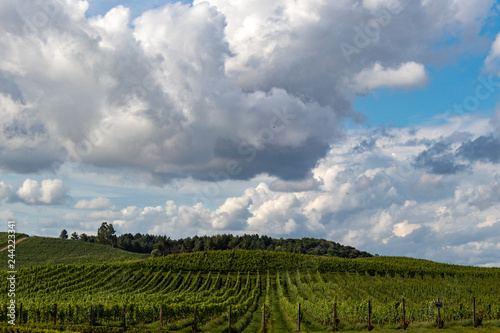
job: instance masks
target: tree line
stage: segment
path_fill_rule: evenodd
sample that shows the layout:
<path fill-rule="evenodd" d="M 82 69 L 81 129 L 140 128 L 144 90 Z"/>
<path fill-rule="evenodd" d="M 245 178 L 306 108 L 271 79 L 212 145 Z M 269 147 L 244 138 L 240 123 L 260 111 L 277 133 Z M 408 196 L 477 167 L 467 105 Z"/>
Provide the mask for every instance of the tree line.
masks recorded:
<path fill-rule="evenodd" d="M 242 235 L 221 234 L 210 236 L 197 236 L 178 239 L 171 239 L 170 237 L 136 233 L 135 235 L 128 233 L 117 236 L 112 224 L 103 222 L 99 228 L 96 235 L 88 235 L 84 233 L 78 235 L 75 231 L 71 235 L 71 239 L 85 242 L 102 244 L 128 251 L 138 253 L 150 253 L 154 256 L 165 256 L 165 255 L 217 250 L 262 250 L 324 256 L 348 258 L 371 257 L 372 255 L 366 252 L 358 250 L 350 246 L 345 246 L 335 242 L 323 239 L 307 238 L 296 239 L 272 238 L 268 236 L 250 235 L 246 234 Z M 64 229 L 61 233 L 60 238 L 68 239 L 68 232 Z"/>

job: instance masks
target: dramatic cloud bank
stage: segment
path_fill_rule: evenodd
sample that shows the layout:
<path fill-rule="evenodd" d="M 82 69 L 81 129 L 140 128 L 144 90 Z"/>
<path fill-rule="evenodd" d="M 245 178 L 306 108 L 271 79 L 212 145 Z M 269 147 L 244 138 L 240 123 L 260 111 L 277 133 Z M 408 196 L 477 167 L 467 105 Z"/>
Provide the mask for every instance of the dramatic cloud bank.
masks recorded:
<path fill-rule="evenodd" d="M 225 232 L 266 234 L 278 237 L 324 237 L 380 254 L 398 254 L 466 264 L 500 265 L 499 211 L 500 111 L 490 118 L 471 113 L 499 91 L 500 34 L 489 35 L 483 31 L 495 15 L 494 1 L 425 0 L 251 1 L 223 0 L 195 1 L 191 4 L 169 3 L 134 16 L 124 3 L 102 15 L 88 16 L 89 2 L 78 0 L 4 0 L 0 8 L 0 216 L 10 218 L 26 207 L 21 224 L 41 234 L 64 228 L 93 233 L 102 219 L 115 224 L 119 232 L 165 233 L 174 237 Z M 439 115 L 443 123 L 403 128 L 348 129 L 364 122 L 365 115 L 354 107 L 356 99 L 383 90 L 420 91 L 430 84 L 437 69 L 471 54 L 484 56 L 476 87 L 445 115 Z M 150 204 L 160 188 L 174 198 Z M 146 198 L 134 192 L 150 190 Z"/>
<path fill-rule="evenodd" d="M 480 157 L 463 155 L 472 144 L 486 140 L 495 145 L 499 143 L 495 126 L 487 119 L 466 116 L 457 118 L 438 128 L 424 127 L 388 129 L 358 130 L 331 147 L 326 156 L 314 167 L 306 181 L 284 181 L 274 177 L 262 177 L 257 185 L 245 189 L 240 195 L 227 197 L 221 204 L 214 205 L 218 198 L 205 195 L 204 202 L 188 205 L 169 200 L 164 205 L 118 208 L 111 206 L 111 200 L 102 197 L 79 201 L 74 207 L 93 210 L 76 218 L 72 225 L 76 230 L 91 232 L 97 227 L 99 218 L 113 223 L 120 232 L 145 232 L 186 237 L 196 234 L 235 233 L 256 233 L 279 237 L 299 237 L 308 236 L 332 239 L 375 253 L 386 255 L 397 254 L 463 264 L 499 265 L 497 252 L 500 248 L 500 176 L 498 170 L 500 159 L 484 158 L 478 149 Z M 183 184 L 177 190 L 190 192 L 196 197 L 189 184 Z"/>
<path fill-rule="evenodd" d="M 328 151 L 329 144 L 338 137 L 345 119 L 362 120 L 362 115 L 352 111 L 352 96 L 382 87 L 409 89 L 427 82 L 425 63 L 430 58 L 447 57 L 456 51 L 453 45 L 437 53 L 428 51 L 436 43 L 445 40 L 452 30 L 456 35 L 477 33 L 488 14 L 491 1 L 472 1 L 474 6 L 452 1 L 436 3 L 424 1 L 342 1 L 333 3 L 315 2 L 299 3 L 290 0 L 241 2 L 225 0 L 195 1 L 193 5 L 169 4 L 145 12 L 131 22 L 130 10 L 122 6 L 115 7 L 103 16 L 85 17 L 88 3 L 84 1 L 35 1 L 29 4 L 11 0 L 3 3 L 0 29 L 3 36 L 0 70 L 0 96 L 2 112 L 1 169 L 24 173 L 56 169 L 66 161 L 107 168 L 129 168 L 157 185 L 187 176 L 209 180 L 210 174 L 229 169 L 230 178 L 246 180 L 263 172 L 287 180 L 302 179 Z M 470 42 L 470 50 L 485 42 L 479 37 Z M 488 58 L 496 57 L 495 46 Z"/>

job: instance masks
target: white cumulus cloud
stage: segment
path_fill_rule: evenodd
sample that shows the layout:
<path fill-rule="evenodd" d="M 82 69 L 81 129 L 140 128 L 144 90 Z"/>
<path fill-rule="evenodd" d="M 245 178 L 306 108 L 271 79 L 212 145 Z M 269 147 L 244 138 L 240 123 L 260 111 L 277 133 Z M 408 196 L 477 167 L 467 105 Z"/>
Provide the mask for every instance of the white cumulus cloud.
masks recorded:
<path fill-rule="evenodd" d="M 353 88 L 357 93 L 364 94 L 376 89 L 384 87 L 393 88 L 410 88 L 422 85 L 427 82 L 427 76 L 424 65 L 412 61 L 410 62 L 403 63 L 399 66 L 394 68 L 385 68 L 378 62 L 373 65 L 373 67 L 364 69 L 360 72 L 354 75 L 352 81 Z"/>
<path fill-rule="evenodd" d="M 399 237 L 404 237 L 420 227 L 420 226 L 421 225 L 408 223 L 408 221 L 405 221 L 400 223 L 394 224 L 393 229 L 393 234 Z"/>
<path fill-rule="evenodd" d="M 21 187 L 17 191 L 16 193 L 20 200 L 30 204 L 60 204 L 64 202 L 68 195 L 67 190 L 60 179 L 49 179 L 43 180 L 40 184 L 37 180 L 26 179 Z"/>
<path fill-rule="evenodd" d="M 90 199 L 92 200 L 87 200 L 83 199 L 77 202 L 74 206 L 74 208 L 79 209 L 96 210 L 100 210 L 105 209 L 111 206 L 111 202 L 108 198 L 102 197 L 98 197 L 94 198 Z"/>

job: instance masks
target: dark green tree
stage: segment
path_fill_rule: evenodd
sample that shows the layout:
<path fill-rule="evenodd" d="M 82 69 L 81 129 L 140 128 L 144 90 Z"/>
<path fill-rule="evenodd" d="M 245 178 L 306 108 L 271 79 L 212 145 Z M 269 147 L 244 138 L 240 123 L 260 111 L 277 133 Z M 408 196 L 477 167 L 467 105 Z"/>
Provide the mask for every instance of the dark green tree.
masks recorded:
<path fill-rule="evenodd" d="M 79 240 L 79 236 L 77 232 L 73 232 L 71 235 L 71 239 L 74 240 Z"/>
<path fill-rule="evenodd" d="M 63 229 L 61 232 L 60 236 L 58 237 L 64 239 L 68 239 L 68 234 L 66 230 L 67 229 Z"/>
<path fill-rule="evenodd" d="M 103 222 L 99 228 L 98 230 L 97 237 L 96 239 L 97 243 L 105 245 L 110 245 L 113 247 L 115 247 L 117 243 L 117 238 L 115 234 L 115 231 L 112 224 L 108 224 L 107 222 Z"/>

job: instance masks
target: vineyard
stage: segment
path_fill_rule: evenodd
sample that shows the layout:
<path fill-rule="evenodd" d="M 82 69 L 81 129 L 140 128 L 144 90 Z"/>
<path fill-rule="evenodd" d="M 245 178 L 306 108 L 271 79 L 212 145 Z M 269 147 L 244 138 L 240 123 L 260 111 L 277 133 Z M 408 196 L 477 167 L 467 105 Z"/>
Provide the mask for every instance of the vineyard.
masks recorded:
<path fill-rule="evenodd" d="M 41 264 L 65 264 L 105 262 L 117 261 L 136 260 L 144 259 L 149 256 L 136 253 L 128 252 L 102 245 L 82 242 L 71 241 L 63 239 L 33 236 L 27 238 L 18 246 L 16 246 L 16 255 L 21 259 L 16 262 L 16 267 L 20 268 L 23 267 L 37 266 Z M 7 247 L 7 233 L 0 231 L 0 246 Z M 8 251 L 0 252 L 1 262 L 7 262 Z M 21 239 L 28 235 L 17 235 L 16 239 Z"/>
<path fill-rule="evenodd" d="M 401 258 L 373 258 L 352 260 L 335 258 L 319 259 L 315 257 L 287 254 L 270 254 L 257 251 L 220 251 L 176 256 L 132 262 L 76 265 L 45 265 L 21 269 L 18 273 L 16 313 L 22 325 L 37 325 L 73 327 L 92 326 L 106 328 L 103 332 L 122 327 L 154 331 L 181 331 L 227 332 L 229 327 L 236 332 L 297 332 L 300 317 L 300 332 L 331 332 L 337 317 L 339 330 L 366 328 L 370 306 L 370 320 L 374 327 L 398 328 L 402 321 L 402 299 L 405 299 L 405 319 L 410 323 L 435 323 L 436 317 L 435 301 L 438 297 L 443 303 L 441 317 L 445 323 L 459 322 L 472 327 L 472 296 L 476 301 L 475 306 L 484 323 L 500 321 L 500 270 L 446 265 Z M 0 298 L 3 305 L 0 311 L 1 322 L 7 322 L 7 296 L 5 292 Z M 253 270 L 262 267 L 262 260 L 267 260 L 266 270 Z M 221 269 L 221 267 L 246 268 L 237 270 Z M 6 273 L 0 277 L 6 281 Z M 331 267 L 344 268 L 337 271 Z M 273 270 L 271 264 L 278 268 Z"/>

